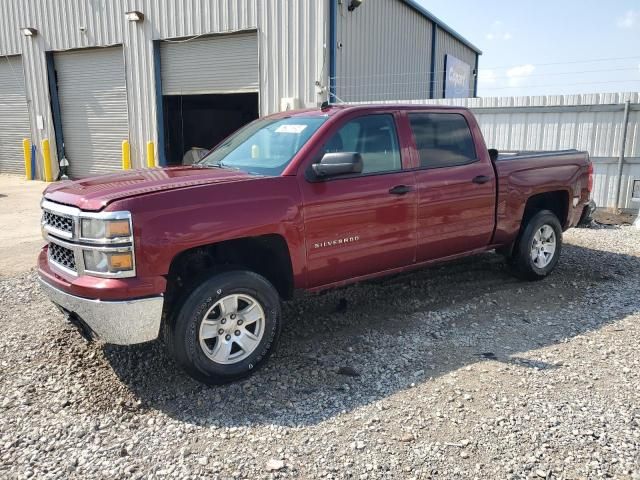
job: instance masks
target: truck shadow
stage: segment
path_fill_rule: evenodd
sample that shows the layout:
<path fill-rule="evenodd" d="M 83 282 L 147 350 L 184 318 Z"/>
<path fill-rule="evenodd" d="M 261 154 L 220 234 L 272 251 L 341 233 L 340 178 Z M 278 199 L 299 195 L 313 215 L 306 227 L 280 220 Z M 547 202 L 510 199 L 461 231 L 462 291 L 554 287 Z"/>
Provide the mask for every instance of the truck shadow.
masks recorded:
<path fill-rule="evenodd" d="M 631 299 L 640 293 L 640 258 L 566 244 L 561 262 L 554 274 L 541 282 L 525 283 L 512 278 L 500 256 L 491 253 L 441 266 L 349 287 L 322 295 L 303 297 L 284 306 L 285 327 L 278 351 L 264 368 L 246 380 L 226 386 L 208 387 L 191 380 L 165 354 L 160 343 L 131 347 L 104 346 L 104 354 L 119 378 L 142 403 L 142 408 L 158 409 L 175 419 L 194 424 L 222 426 L 269 425 L 297 426 L 317 424 L 341 414 L 383 400 L 393 401 L 394 393 L 481 362 L 497 362 L 541 370 L 564 367 L 538 358 L 536 350 L 611 324 L 637 311 Z M 603 300 L 617 294 L 615 307 Z"/>

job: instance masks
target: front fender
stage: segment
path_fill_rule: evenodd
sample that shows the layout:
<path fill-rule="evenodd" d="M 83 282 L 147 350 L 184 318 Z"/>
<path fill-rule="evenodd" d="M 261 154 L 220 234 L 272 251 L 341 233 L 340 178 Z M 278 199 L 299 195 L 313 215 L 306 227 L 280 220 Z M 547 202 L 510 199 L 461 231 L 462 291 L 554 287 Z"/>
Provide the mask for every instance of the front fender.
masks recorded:
<path fill-rule="evenodd" d="M 116 202 L 109 208 L 132 211 L 137 270 L 142 275 L 167 275 L 172 261 L 181 252 L 197 247 L 242 238 L 274 234 L 280 235 L 285 239 L 290 253 L 295 285 L 303 285 L 306 277 L 303 221 L 299 189 L 296 177 L 272 177 L 246 180 L 222 184 L 201 186 L 146 195 Z"/>

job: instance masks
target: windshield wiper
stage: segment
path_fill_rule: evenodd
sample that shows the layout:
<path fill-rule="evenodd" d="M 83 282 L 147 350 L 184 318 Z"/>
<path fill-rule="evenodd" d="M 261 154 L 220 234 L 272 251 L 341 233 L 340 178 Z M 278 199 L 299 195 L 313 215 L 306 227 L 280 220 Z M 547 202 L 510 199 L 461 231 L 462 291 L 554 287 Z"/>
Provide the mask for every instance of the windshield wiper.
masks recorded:
<path fill-rule="evenodd" d="M 226 165 L 221 161 L 210 165 L 209 166 L 216 168 L 228 169 L 230 170 L 239 171 L 242 169 L 238 167 L 234 167 L 227 165 Z"/>
<path fill-rule="evenodd" d="M 221 162 L 212 163 L 202 162 L 201 163 L 193 164 L 193 166 L 196 166 L 202 168 L 223 168 L 227 169 L 232 167 L 228 167 Z"/>
<path fill-rule="evenodd" d="M 215 164 L 201 163 L 195 163 L 191 165 L 191 166 L 195 168 L 223 168 L 218 166 L 220 165 Z"/>

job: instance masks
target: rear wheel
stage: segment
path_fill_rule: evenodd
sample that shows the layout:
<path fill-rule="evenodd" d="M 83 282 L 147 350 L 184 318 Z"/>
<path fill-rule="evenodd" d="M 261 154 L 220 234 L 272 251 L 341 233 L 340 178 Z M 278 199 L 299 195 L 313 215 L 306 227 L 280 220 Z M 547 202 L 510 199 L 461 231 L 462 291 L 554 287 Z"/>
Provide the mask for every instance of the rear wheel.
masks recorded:
<path fill-rule="evenodd" d="M 280 300 L 277 291 L 264 277 L 249 271 L 231 271 L 212 276 L 195 289 L 187 298 L 168 326 L 165 340 L 173 357 L 195 379 L 210 384 L 221 384 L 243 378 L 262 366 L 274 349 L 281 330 Z"/>
<path fill-rule="evenodd" d="M 555 267 L 558 261 L 562 244 L 562 230 L 559 220 L 553 212 L 544 210 L 537 213 L 530 218 L 520 236 L 514 249 L 510 263 L 516 275 L 521 278 L 529 280 L 539 280 L 547 276 Z"/>

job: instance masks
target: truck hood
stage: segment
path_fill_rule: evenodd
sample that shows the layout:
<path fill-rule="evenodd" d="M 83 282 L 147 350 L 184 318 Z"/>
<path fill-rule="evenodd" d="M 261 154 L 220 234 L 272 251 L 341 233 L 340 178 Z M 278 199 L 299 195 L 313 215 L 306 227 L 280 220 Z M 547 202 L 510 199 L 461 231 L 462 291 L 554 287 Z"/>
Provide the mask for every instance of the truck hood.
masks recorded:
<path fill-rule="evenodd" d="M 220 168 L 206 168 L 190 166 L 175 167 L 135 170 L 72 181 L 61 181 L 50 186 L 43 192 L 46 199 L 56 202 L 77 207 L 83 210 L 92 211 L 99 211 L 112 202 L 131 197 L 151 193 L 210 184 L 235 182 L 260 178 L 244 172 Z"/>

